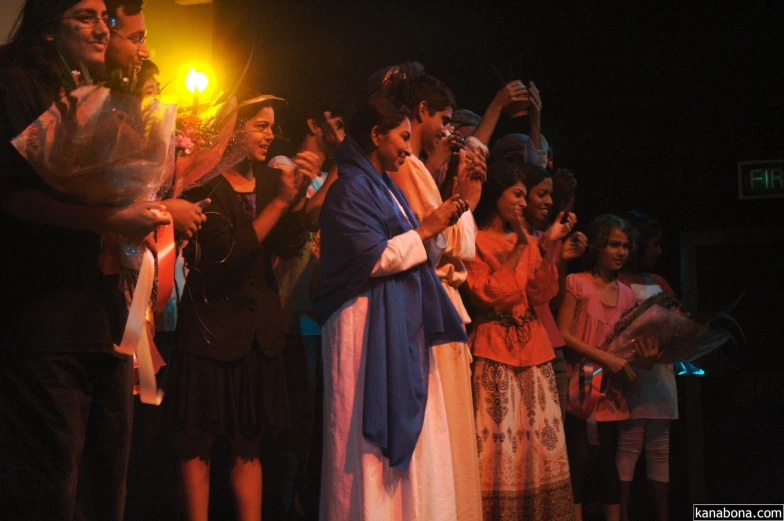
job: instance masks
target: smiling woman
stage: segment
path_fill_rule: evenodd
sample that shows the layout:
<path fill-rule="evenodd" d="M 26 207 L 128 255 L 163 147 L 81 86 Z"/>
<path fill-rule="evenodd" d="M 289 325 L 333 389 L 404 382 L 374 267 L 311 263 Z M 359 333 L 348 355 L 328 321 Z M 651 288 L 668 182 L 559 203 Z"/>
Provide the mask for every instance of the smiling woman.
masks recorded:
<path fill-rule="evenodd" d="M 80 60 L 91 69 L 103 65 L 109 33 L 108 20 L 104 2 L 100 0 L 84 0 L 77 2 L 70 0 L 49 1 L 41 0 L 29 0 L 25 4 L 21 15 L 14 27 L 8 43 L 0 51 L 0 64 L 4 67 L 16 66 L 33 68 L 42 73 L 52 88 L 59 83 L 60 73 L 60 53 L 71 69 L 79 69 Z"/>
<path fill-rule="evenodd" d="M 179 310 L 175 346 L 170 365 L 166 399 L 163 405 L 169 423 L 183 433 L 178 455 L 187 519 L 207 519 L 210 482 L 210 461 L 213 445 L 219 439 L 228 439 L 233 491 L 237 506 L 237 519 L 244 520 L 261 519 L 262 491 L 261 442 L 264 429 L 289 427 L 289 400 L 282 352 L 285 346 L 285 323 L 278 293 L 271 271 L 273 255 L 286 260 L 299 252 L 307 237 L 300 211 L 304 203 L 302 162 L 287 172 L 264 166 L 269 145 L 274 140 L 275 104 L 284 103 L 278 98 L 241 90 L 239 95 L 240 107 L 235 127 L 249 152 L 244 160 L 213 180 L 184 194 L 191 201 L 213 200 L 206 208 L 207 222 L 185 253 L 190 268 Z"/>
<path fill-rule="evenodd" d="M 387 172 L 397 170 L 409 152 L 410 112 L 384 99 L 371 99 L 360 108 L 336 154 L 339 176 L 327 193 L 320 216 L 321 234 L 321 282 L 315 305 L 322 331 L 324 359 L 324 450 L 321 498 L 321 520 L 418 518 L 436 521 L 457 519 L 450 443 L 444 441 L 442 426 L 447 425 L 442 383 L 430 347 L 444 342 L 466 342 L 464 327 L 428 259 L 429 243 L 464 212 L 467 206 L 453 197 L 420 222 Z"/>

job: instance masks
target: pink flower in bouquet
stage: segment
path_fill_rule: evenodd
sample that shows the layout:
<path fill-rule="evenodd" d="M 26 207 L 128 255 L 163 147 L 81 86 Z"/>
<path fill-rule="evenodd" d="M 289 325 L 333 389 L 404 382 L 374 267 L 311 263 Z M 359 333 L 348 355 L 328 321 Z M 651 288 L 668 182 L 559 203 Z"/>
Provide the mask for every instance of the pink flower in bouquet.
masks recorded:
<path fill-rule="evenodd" d="M 177 131 L 175 135 L 175 147 L 178 156 L 191 154 L 195 146 L 195 144 L 191 138 L 181 131 Z"/>
<path fill-rule="evenodd" d="M 198 115 L 185 114 L 183 108 L 176 120 L 178 156 L 175 171 L 174 195 L 177 196 L 185 190 L 205 183 L 246 156 L 247 151 L 236 145 L 230 154 L 226 153 L 230 143 L 240 141 L 235 138 L 234 126 L 237 116 L 236 110 L 237 106 L 236 99 L 232 98 L 225 102 L 209 108 Z"/>

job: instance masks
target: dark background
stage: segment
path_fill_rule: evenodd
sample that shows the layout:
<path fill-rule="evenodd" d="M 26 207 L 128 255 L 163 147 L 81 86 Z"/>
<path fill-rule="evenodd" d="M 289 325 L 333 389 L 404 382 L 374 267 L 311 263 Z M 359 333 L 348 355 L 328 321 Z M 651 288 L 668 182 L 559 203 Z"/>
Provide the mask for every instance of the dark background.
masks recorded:
<path fill-rule="evenodd" d="M 784 380 L 784 285 L 784 199 L 740 201 L 737 195 L 737 161 L 784 159 L 783 8 L 773 2 L 704 5 L 695 3 L 587 6 L 538 2 L 516 3 L 398 2 L 213 0 L 213 59 L 218 77 L 233 85 L 252 48 L 255 57 L 248 77 L 259 90 L 285 97 L 294 109 L 323 92 L 346 94 L 359 101 L 367 77 L 383 66 L 417 60 L 454 90 L 460 106 L 482 113 L 499 86 L 488 68 L 493 63 L 506 75 L 537 83 L 543 98 L 542 129 L 554 150 L 556 166 L 572 169 L 579 181 L 576 212 L 583 226 L 599 213 L 638 209 L 659 218 L 666 229 L 660 271 L 676 289 L 700 288 L 690 299 L 700 309 L 719 309 L 746 289 L 746 297 L 733 312 L 749 341 L 703 360 L 708 375 L 691 381 L 680 376 L 682 419 L 672 426 L 672 519 L 685 519 L 692 501 L 782 503 L 784 486 L 781 469 Z M 680 247 L 682 236 L 717 235 L 715 242 L 689 250 Z M 693 257 L 697 271 L 692 284 L 681 282 L 682 259 Z M 495 137 L 517 125 L 502 119 Z M 638 513 L 650 510 L 641 498 Z M 738 237 L 754 237 L 745 244 Z"/>
<path fill-rule="evenodd" d="M 784 70 L 781 54 L 784 49 L 784 9 L 772 3 L 718 3 L 712 6 L 671 4 L 610 6 L 560 5 L 542 2 L 497 4 L 435 1 L 411 2 L 299 1 L 275 2 L 213 0 L 213 59 L 219 76 L 232 85 L 253 49 L 253 64 L 248 76 L 254 87 L 289 99 L 292 112 L 323 92 L 344 94 L 360 102 L 367 77 L 384 66 L 417 60 L 454 90 L 460 106 L 482 113 L 499 87 L 488 66 L 495 64 L 505 76 L 535 81 L 543 98 L 542 129 L 554 150 L 555 166 L 572 169 L 579 181 L 576 211 L 582 227 L 600 213 L 639 210 L 658 218 L 665 228 L 664 249 L 659 270 L 678 292 L 681 288 L 681 255 L 707 256 L 708 262 L 698 261 L 700 297 L 682 295 L 701 309 L 718 309 L 731 303 L 746 288 L 747 296 L 737 309 L 754 345 L 768 353 L 745 365 L 784 370 L 784 337 L 781 275 L 783 239 L 753 249 L 726 241 L 711 252 L 680 250 L 683 232 L 766 229 L 784 237 L 784 199 L 739 200 L 737 194 L 737 161 L 784 159 Z M 527 131 L 527 122 L 501 120 L 495 138 L 510 130 Z M 284 124 L 284 133 L 294 133 L 293 126 Z"/>
<path fill-rule="evenodd" d="M 264 2 L 214 0 L 214 62 L 223 62 L 226 78 L 236 78 L 252 47 L 254 51 L 253 84 L 262 90 L 286 97 L 294 108 L 321 92 L 341 92 L 359 98 L 368 75 L 380 68 L 405 61 L 422 61 L 429 73 L 446 82 L 456 94 L 460 106 L 482 113 L 498 87 L 488 68 L 493 63 L 507 76 L 509 68 L 523 81 L 535 80 L 543 99 L 543 132 L 554 149 L 557 166 L 570 168 L 579 178 L 577 215 L 584 224 L 599 213 L 639 209 L 660 218 L 667 226 L 668 250 L 661 269 L 678 287 L 678 235 L 682 230 L 781 226 L 782 200 L 739 201 L 737 197 L 737 161 L 784 158 L 782 131 L 784 127 L 782 8 L 751 3 L 735 5 L 627 5 L 622 7 L 573 5 L 566 8 L 544 2 L 498 5 L 485 3 L 308 1 Z"/>

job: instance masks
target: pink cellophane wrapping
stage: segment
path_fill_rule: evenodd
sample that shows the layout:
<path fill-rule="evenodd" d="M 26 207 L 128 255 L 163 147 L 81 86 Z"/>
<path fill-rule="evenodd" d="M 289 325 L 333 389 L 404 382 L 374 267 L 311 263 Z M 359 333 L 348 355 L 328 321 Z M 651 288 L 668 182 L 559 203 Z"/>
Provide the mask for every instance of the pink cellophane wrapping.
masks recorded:
<path fill-rule="evenodd" d="M 175 196 L 179 196 L 182 192 L 204 184 L 211 180 L 246 157 L 248 152 L 242 134 L 234 129 L 237 119 L 237 102 L 235 97 L 195 115 L 183 115 L 177 118 L 177 135 L 187 137 L 193 145 L 186 154 L 181 152 L 177 158 L 174 189 Z"/>

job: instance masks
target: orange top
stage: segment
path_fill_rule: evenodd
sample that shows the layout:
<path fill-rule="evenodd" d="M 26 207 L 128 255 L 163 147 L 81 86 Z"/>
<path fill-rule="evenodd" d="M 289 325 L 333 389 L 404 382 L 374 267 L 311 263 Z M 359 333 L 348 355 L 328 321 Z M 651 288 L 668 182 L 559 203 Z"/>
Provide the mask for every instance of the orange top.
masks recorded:
<path fill-rule="evenodd" d="M 533 306 L 548 302 L 558 293 L 558 278 L 557 269 L 542 259 L 535 237 L 529 235 L 529 244 L 525 247 L 515 270 L 506 262 L 516 243 L 516 237 L 513 233 L 505 236 L 481 230 L 477 232 L 475 260 L 465 262 L 468 272 L 467 285 L 477 311 L 471 336 L 473 354 L 512 366 L 520 367 L 535 366 L 554 359 L 554 352 L 546 330 L 533 310 Z"/>

